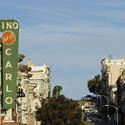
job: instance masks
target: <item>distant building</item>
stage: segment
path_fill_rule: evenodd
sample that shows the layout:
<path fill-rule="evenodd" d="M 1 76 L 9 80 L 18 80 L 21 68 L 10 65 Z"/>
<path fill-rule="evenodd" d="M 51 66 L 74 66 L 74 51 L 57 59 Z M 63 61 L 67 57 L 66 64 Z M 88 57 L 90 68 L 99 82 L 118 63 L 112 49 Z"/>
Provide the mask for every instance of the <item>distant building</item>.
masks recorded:
<path fill-rule="evenodd" d="M 27 72 L 28 71 L 20 72 L 19 70 L 18 75 L 18 87 L 22 89 L 25 94 L 25 97 L 19 98 L 17 100 L 17 113 L 18 121 L 20 121 L 22 125 L 40 125 L 40 122 L 35 120 L 37 119 L 35 118 L 37 109 L 41 107 L 41 103 L 43 99 L 47 99 L 50 95 L 50 81 L 51 79 L 50 74 L 50 70 L 49 66 L 44 65 L 42 66 L 36 66 L 31 63 L 31 60 L 29 60 L 27 65 L 29 70 L 29 66 L 31 70 Z"/>
<path fill-rule="evenodd" d="M 116 86 L 116 82 L 118 78 L 121 74 L 122 72 L 125 68 L 125 57 L 121 58 L 123 59 L 106 59 L 104 58 L 101 62 L 102 76 L 107 78 L 107 84 L 110 86 Z"/>
<path fill-rule="evenodd" d="M 119 116 L 118 120 L 119 118 L 119 124 L 121 125 L 125 125 L 125 57 L 121 58 L 123 59 L 114 59 L 110 58 L 108 59 L 103 58 L 101 62 L 102 72 L 102 79 L 107 87 L 107 90 L 109 93 L 111 98 L 110 99 L 113 103 L 114 101 L 114 105 L 118 107 Z M 114 117 L 115 119 L 116 115 L 115 113 Z"/>
<path fill-rule="evenodd" d="M 117 86 L 116 83 L 120 75 L 122 74 L 123 70 L 125 70 L 125 57 L 121 58 L 123 59 L 111 59 L 113 58 L 105 59 L 106 58 L 102 59 L 101 64 L 102 78 L 104 82 L 107 87 L 108 90 L 109 88 L 111 89 L 107 91 L 110 91 L 110 95 L 113 99 L 113 102 L 116 103 L 117 99 L 116 101 L 115 95 L 117 90 Z"/>
<path fill-rule="evenodd" d="M 30 83 L 34 83 L 38 85 L 37 86 L 34 90 L 35 93 L 39 93 L 42 97 L 43 98 L 45 99 L 49 97 L 50 95 L 50 79 L 51 81 L 50 72 L 50 67 L 46 65 L 40 66 L 36 66 L 31 63 L 31 60 L 29 60 L 27 65 L 29 66 L 27 67 L 31 67 L 31 71 L 28 73 L 33 75 L 32 76 L 31 78 L 30 76 Z"/>

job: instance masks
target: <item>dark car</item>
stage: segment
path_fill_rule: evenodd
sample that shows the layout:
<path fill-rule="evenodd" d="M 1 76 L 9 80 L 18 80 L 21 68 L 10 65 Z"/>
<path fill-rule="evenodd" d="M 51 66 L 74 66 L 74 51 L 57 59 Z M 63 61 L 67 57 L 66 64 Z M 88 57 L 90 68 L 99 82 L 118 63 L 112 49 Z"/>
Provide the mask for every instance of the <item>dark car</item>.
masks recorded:
<path fill-rule="evenodd" d="M 86 114 L 84 117 L 84 121 L 99 122 L 102 122 L 103 120 L 103 118 L 98 114 Z"/>
<path fill-rule="evenodd" d="M 84 117 L 84 121 L 92 121 L 92 116 L 90 115 L 85 115 Z"/>

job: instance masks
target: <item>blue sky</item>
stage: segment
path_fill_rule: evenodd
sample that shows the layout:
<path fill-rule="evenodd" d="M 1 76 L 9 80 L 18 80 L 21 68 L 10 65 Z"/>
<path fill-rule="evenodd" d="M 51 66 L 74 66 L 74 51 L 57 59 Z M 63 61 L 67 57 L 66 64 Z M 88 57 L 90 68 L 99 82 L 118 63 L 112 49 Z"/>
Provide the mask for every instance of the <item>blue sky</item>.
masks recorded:
<path fill-rule="evenodd" d="M 20 43 L 19 52 L 25 54 L 27 59 L 31 58 L 33 63 L 37 65 L 48 64 L 51 68 L 52 83 L 51 87 L 58 85 L 62 85 L 63 89 L 62 93 L 67 97 L 75 99 L 79 99 L 89 93 L 87 86 L 87 81 L 93 77 L 100 72 L 101 67 L 100 63 L 102 58 L 107 57 L 109 54 L 113 56 L 113 58 L 122 58 L 125 54 L 125 1 L 123 0 L 36 0 L 19 0 L 21 1 L 13 0 L 5 0 L 1 2 L 0 13 L 0 19 L 17 19 L 20 23 Z"/>

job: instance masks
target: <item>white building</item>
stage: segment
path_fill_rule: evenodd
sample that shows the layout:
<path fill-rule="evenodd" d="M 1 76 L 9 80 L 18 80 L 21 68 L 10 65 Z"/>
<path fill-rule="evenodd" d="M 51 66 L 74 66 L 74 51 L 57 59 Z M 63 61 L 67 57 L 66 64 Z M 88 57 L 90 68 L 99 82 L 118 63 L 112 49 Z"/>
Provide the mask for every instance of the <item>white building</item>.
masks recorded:
<path fill-rule="evenodd" d="M 121 58 L 123 59 L 105 59 L 105 58 L 101 61 L 102 71 L 102 76 L 107 76 L 108 80 L 107 82 L 109 83 L 106 83 L 110 86 L 116 86 L 116 82 L 118 78 L 121 74 L 122 72 L 125 68 L 125 57 Z"/>
<path fill-rule="evenodd" d="M 31 67 L 31 71 L 25 72 L 19 72 L 18 76 L 19 78 L 19 87 L 22 88 L 24 93 L 25 93 L 25 97 L 19 98 L 18 99 L 18 109 L 17 107 L 18 117 L 19 121 L 24 125 L 40 125 L 40 122 L 36 121 L 35 114 L 37 110 L 37 108 L 40 108 L 41 106 L 42 99 L 47 99 L 49 97 L 50 93 L 50 79 L 51 81 L 50 74 L 50 69 L 49 67 L 45 65 L 41 66 L 36 66 L 30 63 L 32 62 L 29 60 L 27 65 L 29 66 L 27 67 Z"/>
<path fill-rule="evenodd" d="M 36 66 L 32 64 L 30 60 L 28 62 L 28 66 L 31 67 L 31 71 L 28 73 L 33 75 L 32 76 L 31 78 L 30 76 L 30 83 L 36 83 L 37 85 L 38 86 L 34 89 L 34 93 L 40 94 L 41 97 L 45 99 L 49 97 L 50 95 L 50 79 L 51 81 L 50 72 L 50 67 L 46 65 L 40 66 Z"/>
<path fill-rule="evenodd" d="M 117 86 L 116 83 L 120 75 L 122 74 L 123 70 L 125 70 L 125 57 L 121 58 L 123 59 L 102 59 L 101 64 L 102 73 L 102 77 L 105 81 L 105 82 L 111 89 L 111 95 L 114 103 L 115 102 L 116 104 L 116 100 L 115 95 L 117 90 Z"/>

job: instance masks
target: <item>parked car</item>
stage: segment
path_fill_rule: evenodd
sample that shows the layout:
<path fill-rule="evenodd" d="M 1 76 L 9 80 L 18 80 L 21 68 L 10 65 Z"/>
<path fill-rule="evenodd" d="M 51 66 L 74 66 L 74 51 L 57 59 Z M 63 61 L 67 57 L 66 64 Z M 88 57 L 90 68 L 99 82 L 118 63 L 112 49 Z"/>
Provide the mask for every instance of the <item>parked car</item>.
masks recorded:
<path fill-rule="evenodd" d="M 93 114 L 95 113 L 91 114 L 86 114 L 84 117 L 84 121 L 99 122 L 102 122 L 103 120 L 103 118 L 98 114 Z"/>
<path fill-rule="evenodd" d="M 83 108 L 84 112 L 88 113 L 86 112 L 90 112 L 91 108 L 89 106 L 86 106 Z"/>
<path fill-rule="evenodd" d="M 96 106 L 94 105 L 90 105 L 88 106 L 84 106 L 83 109 L 85 113 L 97 113 L 98 111 Z"/>

